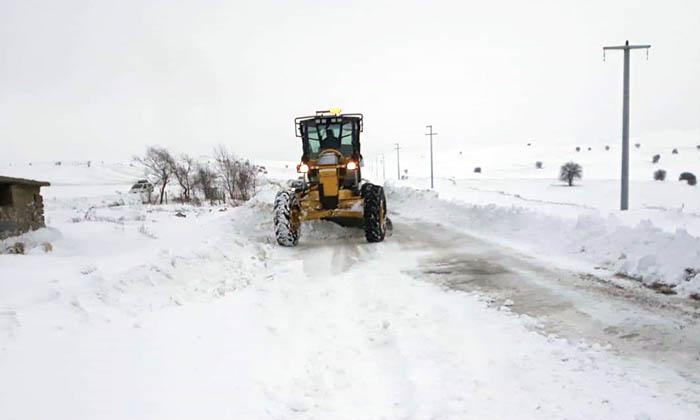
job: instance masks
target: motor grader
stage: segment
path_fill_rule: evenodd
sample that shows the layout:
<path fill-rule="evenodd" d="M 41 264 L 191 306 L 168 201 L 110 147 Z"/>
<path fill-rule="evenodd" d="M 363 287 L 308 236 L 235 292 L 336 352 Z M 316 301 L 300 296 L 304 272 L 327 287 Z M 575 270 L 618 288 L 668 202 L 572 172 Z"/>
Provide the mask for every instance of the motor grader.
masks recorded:
<path fill-rule="evenodd" d="M 302 141 L 302 160 L 297 166 L 298 179 L 289 182 L 288 188 L 276 194 L 274 206 L 274 228 L 278 245 L 290 247 L 298 244 L 301 223 L 312 220 L 328 220 L 344 226 L 363 228 L 367 242 L 382 242 L 391 224 L 386 215 L 386 201 L 383 188 L 363 180 L 361 174 L 363 164 L 360 143 L 360 134 L 363 130 L 363 114 L 342 114 L 339 109 L 318 112 L 314 115 L 295 118 L 295 133 Z"/>

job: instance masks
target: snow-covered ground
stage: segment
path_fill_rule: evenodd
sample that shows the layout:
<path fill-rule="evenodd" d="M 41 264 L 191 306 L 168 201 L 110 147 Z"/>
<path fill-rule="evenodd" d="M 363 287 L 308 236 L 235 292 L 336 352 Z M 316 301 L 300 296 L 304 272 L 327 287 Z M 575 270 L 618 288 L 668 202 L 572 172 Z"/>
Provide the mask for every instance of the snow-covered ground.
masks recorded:
<path fill-rule="evenodd" d="M 700 132 L 696 130 L 654 134 L 632 140 L 631 156 L 630 211 L 619 212 L 620 149 L 617 141 L 543 143 L 533 140 L 495 144 L 463 144 L 459 146 L 448 140 L 437 143 L 435 163 L 435 194 L 427 191 L 431 185 L 428 176 L 429 163 L 427 150 L 405 149 L 401 156 L 402 171 L 408 170 L 408 180 L 396 181 L 396 162 L 389 153 L 385 155 L 385 172 L 373 158 L 365 173 L 381 180 L 385 173 L 388 182 L 397 193 L 391 205 L 406 215 L 421 220 L 436 220 L 458 228 L 529 252 L 547 260 L 586 271 L 597 270 L 599 275 L 620 274 L 642 280 L 646 285 L 661 284 L 673 286 L 673 291 L 686 297 L 700 292 L 700 186 L 691 186 L 677 180 L 681 172 L 690 172 L 700 177 Z M 557 179 L 560 165 L 570 160 L 583 166 L 583 178 L 570 188 Z M 667 170 L 666 182 L 654 181 L 652 175 L 657 168 Z M 661 155 L 660 163 L 652 164 L 652 156 Z M 535 167 L 537 160 L 543 163 L 542 170 Z M 482 173 L 473 173 L 475 167 L 481 167 Z"/>
<path fill-rule="evenodd" d="M 573 248 L 558 250 L 553 237 L 575 235 L 568 218 L 531 206 L 471 201 L 467 195 L 505 197 L 501 194 L 476 193 L 460 181 L 440 186 L 441 198 L 405 185 L 390 187 L 389 201 L 397 231 L 383 244 L 366 244 L 361 232 L 322 222 L 305 225 L 300 246 L 292 250 L 274 246 L 270 214 L 275 185 L 266 185 L 250 203 L 240 207 L 143 206 L 124 193 L 140 172 L 127 164 L 88 167 L 43 165 L 13 173 L 54 182 L 44 190 L 49 227 L 22 237 L 29 246 L 28 255 L 0 255 L 0 419 L 165 419 L 218 418 L 323 419 L 327 418 L 502 419 L 694 419 L 700 417 L 700 396 L 696 310 L 674 298 L 632 288 L 617 297 L 586 289 L 580 278 L 568 289 L 568 272 L 552 271 L 541 261 L 563 256 L 589 267 L 598 257 L 571 255 Z M 482 282 L 504 280 L 539 286 L 540 310 L 529 311 L 526 293 L 506 300 Z M 476 277 L 483 287 L 474 290 L 460 277 L 458 286 L 441 278 L 465 272 Z M 602 216 L 585 229 L 592 241 L 600 228 L 612 222 Z M 662 306 L 657 308 L 635 303 L 647 294 Z M 271 174 L 281 176 L 290 170 L 271 162 Z M 534 257 L 516 255 L 530 244 Z M 46 254 L 40 244 L 50 242 L 54 250 Z M 584 216 L 575 214 L 572 224 L 581 225 Z M 514 249 L 490 244 L 510 241 Z M 462 264 L 466 267 L 445 269 L 445 264 Z"/>

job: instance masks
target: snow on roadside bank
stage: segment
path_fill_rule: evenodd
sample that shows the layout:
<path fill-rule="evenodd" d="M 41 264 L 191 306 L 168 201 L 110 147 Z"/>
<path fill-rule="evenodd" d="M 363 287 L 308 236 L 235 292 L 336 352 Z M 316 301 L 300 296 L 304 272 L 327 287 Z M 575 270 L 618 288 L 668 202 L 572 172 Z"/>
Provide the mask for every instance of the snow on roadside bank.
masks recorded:
<path fill-rule="evenodd" d="M 605 217 L 595 210 L 586 212 L 573 219 L 566 219 L 518 206 L 501 206 L 493 204 L 472 204 L 451 200 L 440 199 L 436 192 L 408 187 L 386 186 L 390 209 L 407 218 L 414 218 L 448 224 L 458 229 L 491 239 L 502 240 L 519 248 L 525 248 L 536 255 L 545 255 L 583 260 L 593 265 L 640 280 L 646 285 L 662 284 L 671 286 L 675 292 L 683 296 L 700 295 L 700 239 L 679 228 L 670 233 L 657 227 L 649 220 L 645 220 L 632 227 L 625 225 L 613 215 Z"/>
<path fill-rule="evenodd" d="M 25 335 L 32 331 L 31 340 L 39 340 L 42 335 L 55 335 L 64 330 L 79 330 L 84 323 L 137 322 L 141 316 L 156 309 L 182 305 L 188 302 L 206 301 L 223 297 L 244 287 L 258 278 L 257 274 L 265 265 L 269 248 L 266 244 L 253 242 L 232 232 L 231 226 L 236 215 L 234 209 L 175 205 L 165 206 L 145 206 L 131 202 L 118 202 L 118 195 L 108 199 L 101 195 L 97 197 L 55 199 L 47 203 L 47 217 L 52 220 L 51 226 L 0 242 L 0 247 L 20 242 L 25 244 L 26 255 L 0 255 L 0 356 L 5 338 L 13 336 L 21 328 Z M 42 247 L 45 242 L 51 244 L 51 250 L 46 253 Z"/>

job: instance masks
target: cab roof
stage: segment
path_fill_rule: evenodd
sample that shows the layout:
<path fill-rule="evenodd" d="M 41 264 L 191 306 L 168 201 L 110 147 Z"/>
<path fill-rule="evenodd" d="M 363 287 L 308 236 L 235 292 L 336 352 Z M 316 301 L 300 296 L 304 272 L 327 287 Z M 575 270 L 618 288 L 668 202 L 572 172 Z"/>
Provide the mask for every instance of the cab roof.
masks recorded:
<path fill-rule="evenodd" d="M 332 110 L 325 111 L 317 111 L 315 116 L 304 116 L 295 118 L 295 133 L 296 137 L 302 137 L 302 132 L 301 128 L 302 124 L 309 121 L 313 121 L 317 124 L 324 123 L 339 123 L 351 120 L 358 121 L 359 131 L 363 132 L 363 114 L 359 113 L 347 113 L 349 114 L 336 113 Z"/>

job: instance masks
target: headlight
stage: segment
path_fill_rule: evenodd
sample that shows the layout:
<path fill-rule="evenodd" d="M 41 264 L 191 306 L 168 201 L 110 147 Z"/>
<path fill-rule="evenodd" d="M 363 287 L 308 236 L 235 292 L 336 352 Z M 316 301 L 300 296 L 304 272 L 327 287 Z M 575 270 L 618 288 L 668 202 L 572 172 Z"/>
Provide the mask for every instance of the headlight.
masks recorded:
<path fill-rule="evenodd" d="M 349 161 L 346 166 L 347 170 L 355 170 L 357 167 L 357 163 L 353 161 Z"/>
<path fill-rule="evenodd" d="M 298 165 L 297 166 L 297 172 L 300 173 L 307 173 L 309 169 L 308 165 L 302 163 Z"/>

